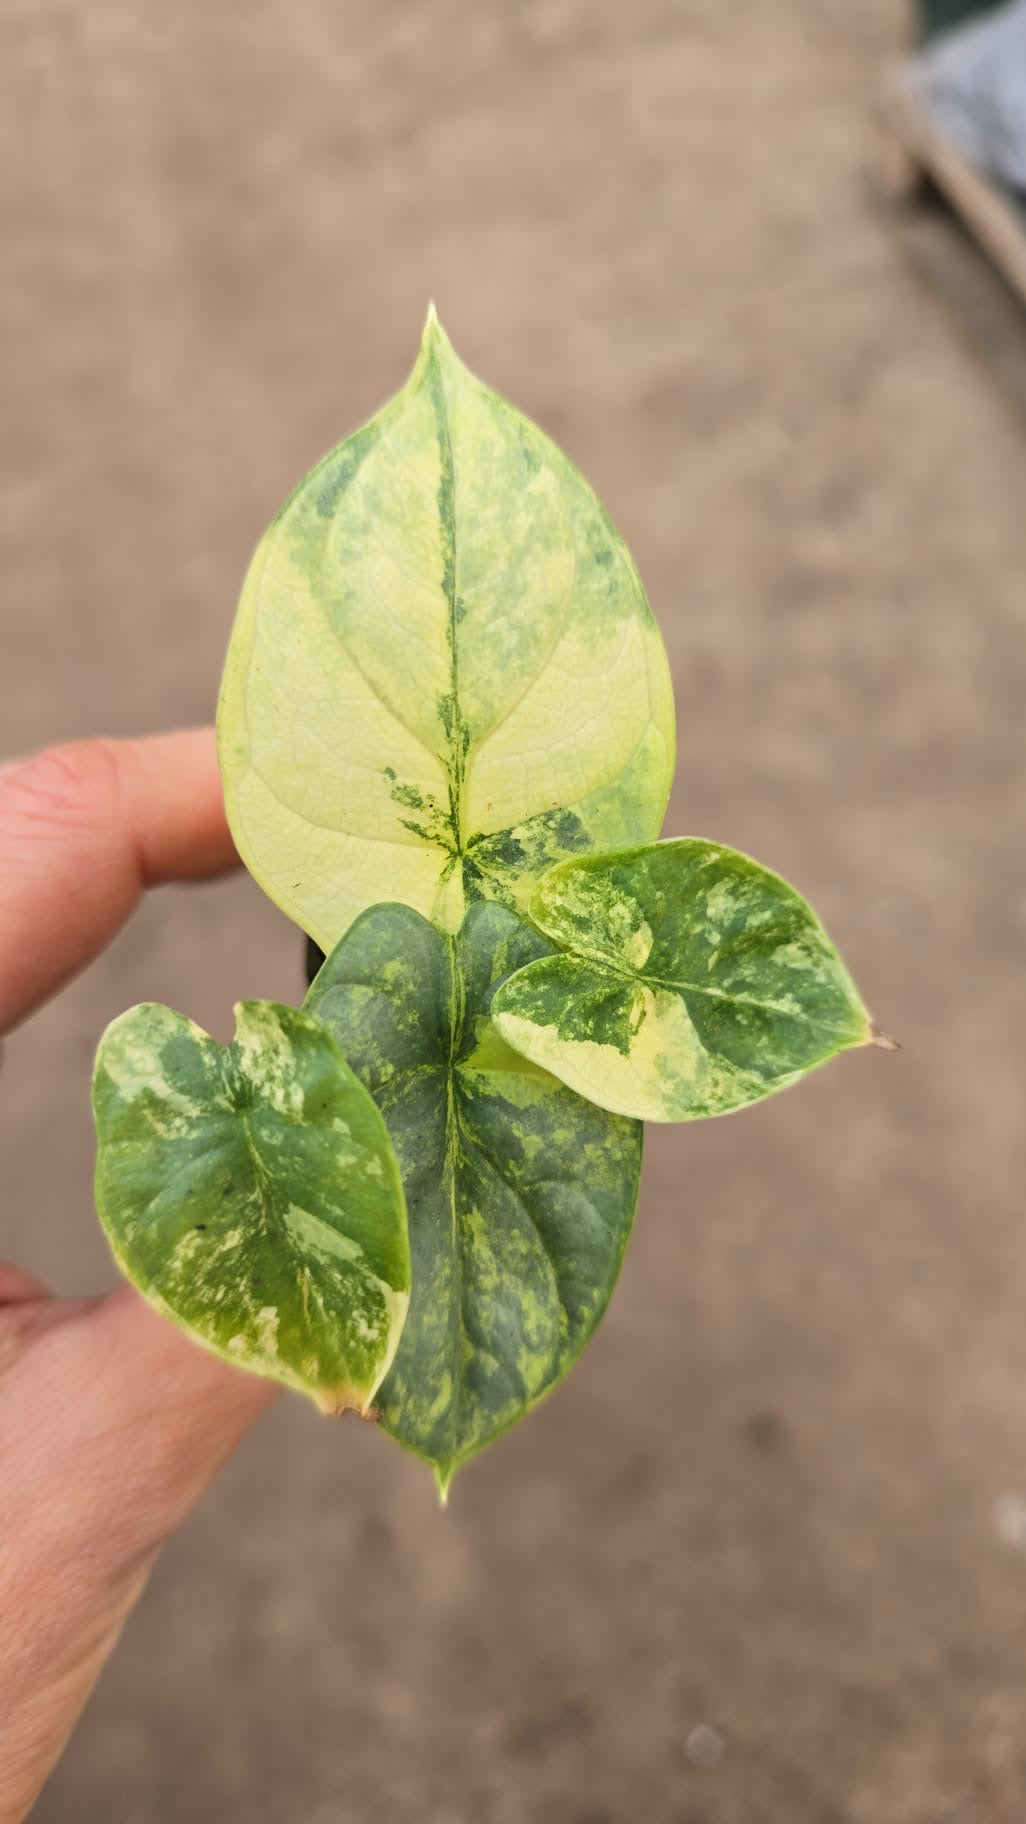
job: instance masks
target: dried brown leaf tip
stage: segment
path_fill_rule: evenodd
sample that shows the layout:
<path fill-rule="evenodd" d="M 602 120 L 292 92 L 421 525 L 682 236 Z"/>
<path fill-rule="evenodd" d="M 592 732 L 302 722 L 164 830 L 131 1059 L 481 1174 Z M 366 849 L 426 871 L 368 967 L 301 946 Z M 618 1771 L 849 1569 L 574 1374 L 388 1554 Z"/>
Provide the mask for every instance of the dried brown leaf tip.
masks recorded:
<path fill-rule="evenodd" d="M 899 1052 L 902 1048 L 900 1042 L 874 1024 L 870 1027 L 870 1043 L 877 1048 L 889 1052 Z"/>

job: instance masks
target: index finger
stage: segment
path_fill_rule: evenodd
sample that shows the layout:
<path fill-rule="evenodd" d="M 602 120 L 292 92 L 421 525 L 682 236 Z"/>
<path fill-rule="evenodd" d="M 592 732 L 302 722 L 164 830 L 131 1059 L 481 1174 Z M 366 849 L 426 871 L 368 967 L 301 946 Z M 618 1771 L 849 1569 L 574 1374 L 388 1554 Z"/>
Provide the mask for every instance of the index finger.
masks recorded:
<path fill-rule="evenodd" d="M 0 770 L 0 1032 L 9 1031 L 93 958 L 123 925 L 147 887 L 173 880 L 202 880 L 226 871 L 238 863 L 225 818 L 213 730 L 197 729 L 135 740 L 90 740 L 52 748 Z"/>

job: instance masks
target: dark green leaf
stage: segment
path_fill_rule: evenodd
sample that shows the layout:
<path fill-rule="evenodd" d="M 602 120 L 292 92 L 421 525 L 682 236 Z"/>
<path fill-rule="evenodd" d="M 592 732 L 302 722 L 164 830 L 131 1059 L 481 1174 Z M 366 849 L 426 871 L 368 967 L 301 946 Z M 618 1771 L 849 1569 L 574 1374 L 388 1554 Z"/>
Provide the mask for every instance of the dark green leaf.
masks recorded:
<path fill-rule="evenodd" d="M 641 1125 L 597 1110 L 508 1049 L 488 1019 L 494 984 L 551 947 L 505 907 L 482 903 L 471 910 L 458 936 L 445 936 L 407 906 L 379 905 L 359 918 L 319 971 L 305 1005 L 332 1031 L 381 1109 L 401 1164 L 409 1214 L 414 1283 L 409 1318 L 394 1366 L 377 1397 L 384 1424 L 397 1441 L 431 1461 L 443 1492 L 457 1467 L 508 1428 L 562 1378 L 595 1328 L 616 1280 L 634 1212 L 641 1156 Z"/>

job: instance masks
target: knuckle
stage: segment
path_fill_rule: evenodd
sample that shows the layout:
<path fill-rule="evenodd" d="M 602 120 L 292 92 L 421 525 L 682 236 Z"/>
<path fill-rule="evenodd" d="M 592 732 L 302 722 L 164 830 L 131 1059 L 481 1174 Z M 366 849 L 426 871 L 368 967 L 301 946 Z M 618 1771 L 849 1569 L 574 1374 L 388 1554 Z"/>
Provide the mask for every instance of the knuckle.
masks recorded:
<path fill-rule="evenodd" d="M 43 750 L 20 765 L 4 782 L 2 797 L 4 812 L 36 830 L 69 833 L 93 828 L 110 820 L 117 808 L 119 769 L 115 742 L 102 738 L 65 743 Z"/>

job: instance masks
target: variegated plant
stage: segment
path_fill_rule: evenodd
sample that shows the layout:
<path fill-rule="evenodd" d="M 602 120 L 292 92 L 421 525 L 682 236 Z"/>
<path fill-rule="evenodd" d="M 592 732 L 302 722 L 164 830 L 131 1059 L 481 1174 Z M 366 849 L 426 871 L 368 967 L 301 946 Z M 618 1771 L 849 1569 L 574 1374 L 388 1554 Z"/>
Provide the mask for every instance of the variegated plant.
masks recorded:
<path fill-rule="evenodd" d="M 247 576 L 225 673 L 217 728 L 227 810 L 239 851 L 257 880 L 326 954 L 301 1011 L 255 1002 L 238 1008 L 238 1037 L 225 1048 L 164 1007 L 140 1006 L 113 1024 L 100 1045 L 95 1081 L 99 1210 L 121 1268 L 168 1316 L 227 1359 L 307 1392 L 326 1410 L 373 1409 L 393 1438 L 431 1462 L 443 1492 L 457 1468 L 520 1418 L 562 1378 L 594 1330 L 615 1284 L 637 1201 L 643 1119 L 675 1121 L 728 1112 L 789 1085 L 818 1063 L 876 1036 L 852 982 L 814 914 L 793 889 L 748 858 L 697 838 L 658 842 L 674 764 L 673 705 L 665 653 L 630 556 L 586 482 L 540 430 L 467 373 L 431 312 L 411 379 L 390 405 L 307 475 L 263 539 Z"/>

